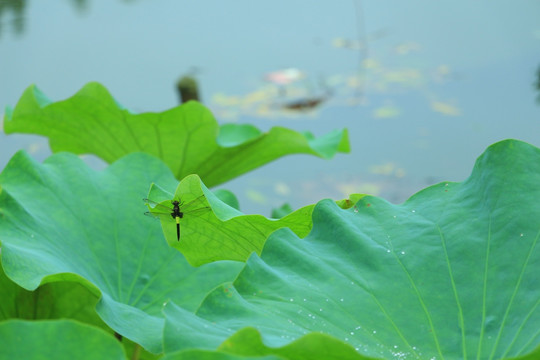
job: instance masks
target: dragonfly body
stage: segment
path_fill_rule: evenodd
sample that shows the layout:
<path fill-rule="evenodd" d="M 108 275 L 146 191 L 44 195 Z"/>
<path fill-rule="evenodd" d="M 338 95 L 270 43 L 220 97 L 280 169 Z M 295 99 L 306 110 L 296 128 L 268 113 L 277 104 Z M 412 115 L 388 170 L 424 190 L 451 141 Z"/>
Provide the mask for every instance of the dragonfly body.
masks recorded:
<path fill-rule="evenodd" d="M 143 199 L 146 203 L 153 206 L 155 210 L 150 212 L 146 212 L 145 215 L 154 217 L 167 216 L 171 216 L 175 220 L 177 233 L 177 240 L 180 241 L 180 219 L 184 218 L 184 215 L 194 213 L 203 210 L 209 210 L 209 207 L 202 207 L 196 208 L 192 210 L 186 210 L 182 211 L 182 208 L 189 209 L 190 204 L 194 203 L 198 200 L 203 199 L 203 194 L 201 196 L 186 204 L 185 205 L 181 202 L 177 200 L 171 200 L 172 207 L 147 199 Z"/>
<path fill-rule="evenodd" d="M 183 218 L 183 213 L 180 209 L 180 202 L 176 200 L 175 199 L 172 203 L 173 207 L 171 215 L 175 220 L 176 221 L 177 235 L 177 239 L 179 242 L 180 238 L 180 219 Z"/>

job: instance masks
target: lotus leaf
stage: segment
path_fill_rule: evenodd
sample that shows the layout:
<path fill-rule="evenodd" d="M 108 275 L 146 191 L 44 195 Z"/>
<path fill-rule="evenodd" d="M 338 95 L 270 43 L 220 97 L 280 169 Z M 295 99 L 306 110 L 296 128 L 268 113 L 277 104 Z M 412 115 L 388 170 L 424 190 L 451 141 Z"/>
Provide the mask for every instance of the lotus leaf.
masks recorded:
<path fill-rule="evenodd" d="M 89 83 L 69 99 L 53 103 L 34 85 L 26 89 L 15 108 L 6 110 L 3 130 L 8 134 L 17 132 L 48 136 L 52 152 L 68 151 L 78 154 L 93 154 L 110 163 L 131 152 L 146 152 L 162 159 L 179 180 L 192 173 L 198 173 L 207 186 L 213 187 L 288 154 L 309 154 L 327 159 L 333 157 L 336 152 L 349 152 L 347 130 L 338 130 L 317 138 L 308 132 L 303 134 L 281 127 L 275 127 L 265 134 L 251 125 L 226 124 L 219 126 L 209 110 L 199 103 L 192 101 L 163 112 L 134 114 L 121 106 L 100 83 Z"/>
<path fill-rule="evenodd" d="M 267 240 L 261 256 L 252 255 L 234 282 L 221 285 L 208 295 L 194 314 L 171 303 L 166 305 L 165 350 L 171 352 L 195 348 L 222 351 L 241 356 L 261 356 L 271 354 L 267 349 L 285 347 L 321 332 L 337 340 L 328 350 L 342 351 L 345 344 L 357 350 L 359 359 L 365 356 L 381 359 L 475 359 L 540 358 L 540 247 L 538 243 L 540 235 L 540 150 L 523 142 L 509 140 L 492 145 L 477 161 L 471 176 L 461 183 L 442 182 L 419 192 L 401 205 L 394 205 L 380 198 L 364 196 L 346 211 L 327 199 L 318 203 L 313 213 L 313 231 L 303 240 L 288 229 L 277 230 Z M 255 328 L 262 336 L 262 342 L 255 336 L 240 342 L 233 340 L 249 327 Z M 279 352 L 283 358 L 295 359 L 291 352 Z"/>

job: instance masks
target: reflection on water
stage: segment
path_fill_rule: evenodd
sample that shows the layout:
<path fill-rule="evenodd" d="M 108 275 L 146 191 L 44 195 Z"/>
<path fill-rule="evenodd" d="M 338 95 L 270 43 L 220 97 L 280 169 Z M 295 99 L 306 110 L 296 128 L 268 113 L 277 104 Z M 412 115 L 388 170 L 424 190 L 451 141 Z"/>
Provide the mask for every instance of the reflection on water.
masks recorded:
<path fill-rule="evenodd" d="M 0 0 L 0 36 L 7 30 L 8 30 L 6 25 L 10 25 L 12 31 L 17 34 L 21 34 L 24 30 L 24 12 L 26 7 L 27 1 L 25 0 Z"/>
<path fill-rule="evenodd" d="M 27 0 L 0 0 L 0 36 L 11 31 L 18 35 L 22 34 L 26 28 L 25 22 L 27 18 L 25 13 L 28 2 Z M 89 0 L 70 0 L 71 3 L 78 13 L 82 14 L 87 12 L 89 8 Z M 137 0 L 121 0 L 126 3 L 132 3 Z"/>
<path fill-rule="evenodd" d="M 87 82 L 96 80 L 106 85 L 121 104 L 137 112 L 162 111 L 179 103 L 174 88 L 178 75 L 191 75 L 199 84 L 200 97 L 221 122 L 229 120 L 253 123 L 264 130 L 277 125 L 321 135 L 335 128 L 349 128 L 352 152 L 327 162 L 306 157 L 287 157 L 225 185 L 239 195 L 244 211 L 263 212 L 262 208 L 288 201 L 295 208 L 327 197 L 342 198 L 353 191 L 375 194 L 399 203 L 424 186 L 442 180 L 463 180 L 469 174 L 475 159 L 489 144 L 510 137 L 540 145 L 540 67 L 540 41 L 540 2 L 491 2 L 488 10 L 482 3 L 462 1 L 435 5 L 429 0 L 420 0 L 421 6 L 411 8 L 399 2 L 322 1 L 308 8 L 302 2 L 237 0 L 232 2 L 163 0 L 159 7 L 143 1 L 125 0 L 110 1 L 82 0 L 60 1 L 0 0 L 0 54 L 14 54 L 2 57 L 0 97 L 2 107 L 14 104 L 27 86 L 34 82 L 54 101 L 65 99 Z M 24 148 L 41 161 L 49 154 L 46 139 L 24 135 L 0 135 L 0 170 L 16 150 Z M 185 74 L 193 64 L 202 70 L 198 74 Z"/>
<path fill-rule="evenodd" d="M 537 92 L 538 90 L 537 102 L 540 103 L 540 65 L 537 70 L 536 87 Z"/>
<path fill-rule="evenodd" d="M 320 76 L 318 81 L 309 73 L 296 68 L 292 68 L 275 71 L 261 77 L 261 82 L 259 86 L 244 94 L 230 94 L 219 92 L 214 94 L 209 105 L 219 119 L 235 120 L 243 116 L 277 119 L 284 117 L 315 116 L 323 107 L 339 107 L 362 106 L 367 107 L 374 118 L 391 118 L 400 116 L 403 112 L 393 99 L 405 94 L 417 93 L 425 99 L 425 106 L 432 111 L 447 116 L 459 116 L 462 112 L 456 99 L 441 95 L 446 85 L 456 82 L 459 78 L 448 64 L 441 64 L 434 66 L 422 66 L 421 44 L 414 42 L 405 42 L 389 47 L 373 47 L 372 56 L 361 61 L 358 72 L 348 73 L 336 73 L 325 76 Z M 348 42 L 340 38 L 327 45 L 327 51 L 331 51 L 333 47 L 351 49 L 357 51 L 362 47 L 359 42 Z M 393 56 L 378 55 L 389 53 Z"/>

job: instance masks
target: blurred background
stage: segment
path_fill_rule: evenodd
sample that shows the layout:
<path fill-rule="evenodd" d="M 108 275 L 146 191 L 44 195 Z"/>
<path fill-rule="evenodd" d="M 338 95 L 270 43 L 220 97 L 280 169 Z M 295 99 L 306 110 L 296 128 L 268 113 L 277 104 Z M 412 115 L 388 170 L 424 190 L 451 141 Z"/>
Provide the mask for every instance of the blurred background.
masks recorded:
<path fill-rule="evenodd" d="M 180 104 L 176 84 L 180 77 L 188 75 L 197 80 L 201 102 L 210 108 L 219 122 L 250 123 L 265 131 L 276 125 L 322 135 L 336 128 L 349 128 L 351 152 L 327 161 L 307 155 L 292 155 L 222 185 L 238 195 L 243 212 L 269 215 L 270 209 L 288 202 L 295 208 L 327 198 L 341 199 L 352 193 L 369 193 L 399 204 L 424 187 L 442 181 L 462 181 L 470 174 L 476 158 L 492 143 L 512 137 L 540 147 L 540 2 L 533 0 L 513 2 L 499 0 L 436 2 L 431 1 L 289 0 L 256 1 L 250 0 L 213 1 L 143 0 L 65 0 L 50 1 L 0 0 L 0 106 L 14 106 L 26 87 L 34 83 L 54 102 L 71 96 L 90 80 L 105 84 L 117 101 L 134 112 L 163 111 Z M 17 150 L 24 149 L 41 161 L 50 155 L 47 139 L 38 136 L 0 134 L 0 170 Z M 92 167 L 104 168 L 97 158 L 85 157 Z"/>

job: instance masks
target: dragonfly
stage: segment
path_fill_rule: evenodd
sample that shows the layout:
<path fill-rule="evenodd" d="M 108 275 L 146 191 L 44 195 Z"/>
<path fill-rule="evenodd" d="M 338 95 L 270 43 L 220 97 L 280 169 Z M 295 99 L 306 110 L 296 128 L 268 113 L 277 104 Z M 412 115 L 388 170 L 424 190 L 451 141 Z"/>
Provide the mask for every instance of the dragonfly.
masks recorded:
<path fill-rule="evenodd" d="M 202 195 L 197 198 L 185 204 L 177 199 L 171 200 L 171 207 L 146 198 L 142 199 L 147 205 L 151 205 L 154 210 L 143 213 L 149 217 L 169 219 L 169 216 L 175 220 L 176 224 L 177 235 L 177 239 L 179 242 L 181 233 L 180 230 L 180 219 L 184 218 L 185 214 L 189 216 L 197 212 L 211 209 L 208 207 L 203 207 L 193 208 L 193 205 L 201 204 L 201 200 L 205 196 Z"/>

